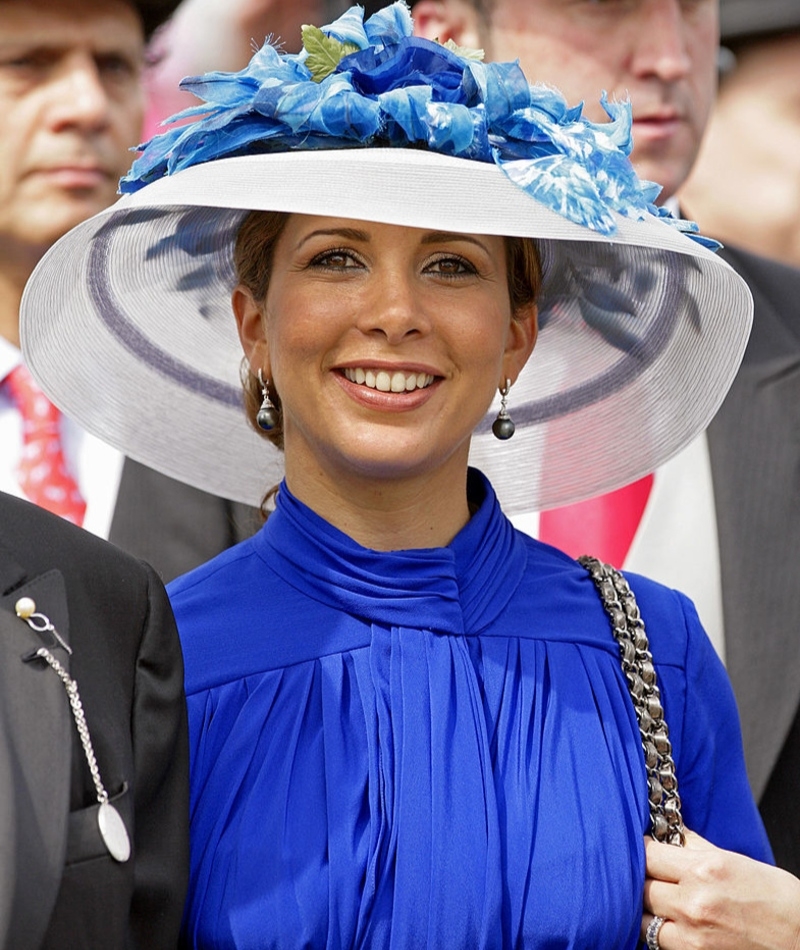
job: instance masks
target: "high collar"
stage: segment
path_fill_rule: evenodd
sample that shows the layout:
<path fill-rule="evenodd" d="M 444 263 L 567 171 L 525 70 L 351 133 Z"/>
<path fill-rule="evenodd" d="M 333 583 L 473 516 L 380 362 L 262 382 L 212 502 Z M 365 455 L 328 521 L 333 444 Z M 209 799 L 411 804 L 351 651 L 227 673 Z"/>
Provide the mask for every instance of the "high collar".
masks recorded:
<path fill-rule="evenodd" d="M 288 583 L 320 602 L 371 623 L 428 629 L 450 634 L 477 634 L 501 614 L 521 580 L 526 564 L 525 547 L 503 514 L 489 482 L 477 470 L 469 470 L 468 497 L 480 507 L 448 546 L 385 552 L 365 548 L 335 528 L 292 495 L 285 483 L 281 484 L 275 509 L 257 541 L 270 566 Z"/>

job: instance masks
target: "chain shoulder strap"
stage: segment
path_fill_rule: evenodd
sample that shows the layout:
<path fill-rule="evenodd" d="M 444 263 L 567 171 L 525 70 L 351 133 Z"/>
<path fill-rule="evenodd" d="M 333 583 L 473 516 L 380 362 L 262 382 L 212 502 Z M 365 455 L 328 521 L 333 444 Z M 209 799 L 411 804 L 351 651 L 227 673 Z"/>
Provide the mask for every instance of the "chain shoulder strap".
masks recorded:
<path fill-rule="evenodd" d="M 619 571 L 591 556 L 582 556 L 577 560 L 590 574 L 611 622 L 613 634 L 619 646 L 622 666 L 636 713 L 644 754 L 648 783 L 648 793 L 653 839 L 682 847 L 685 839 L 676 774 L 668 728 L 664 719 L 655 669 L 644 626 L 635 597 L 627 581 Z"/>

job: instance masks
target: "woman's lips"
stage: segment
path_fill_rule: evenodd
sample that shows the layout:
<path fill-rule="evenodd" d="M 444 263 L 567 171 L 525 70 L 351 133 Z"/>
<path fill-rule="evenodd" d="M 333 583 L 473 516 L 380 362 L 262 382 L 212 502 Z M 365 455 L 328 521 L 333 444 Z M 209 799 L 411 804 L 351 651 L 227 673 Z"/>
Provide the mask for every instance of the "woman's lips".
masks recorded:
<path fill-rule="evenodd" d="M 335 375 L 343 389 L 356 401 L 370 408 L 393 411 L 404 411 L 415 408 L 426 402 L 438 387 L 441 377 L 418 371 L 402 370 L 381 368 L 348 366 L 339 370 Z"/>
<path fill-rule="evenodd" d="M 351 382 L 384 392 L 400 393 L 413 391 L 425 388 L 433 382 L 435 377 L 431 374 L 421 372 L 383 369 L 376 369 L 369 367 L 346 367 L 343 372 L 347 379 Z"/>

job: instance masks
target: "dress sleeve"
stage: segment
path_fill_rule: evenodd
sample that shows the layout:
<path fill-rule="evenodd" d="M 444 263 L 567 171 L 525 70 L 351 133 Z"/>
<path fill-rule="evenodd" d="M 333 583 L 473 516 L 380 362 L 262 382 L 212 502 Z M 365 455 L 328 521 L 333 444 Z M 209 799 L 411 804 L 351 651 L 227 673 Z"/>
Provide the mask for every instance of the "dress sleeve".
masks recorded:
<path fill-rule="evenodd" d="M 683 614 L 686 633 L 684 665 L 685 694 L 683 715 L 676 717 L 674 726 L 670 723 L 671 711 L 675 711 L 674 694 L 676 668 L 666 669 L 661 674 L 665 681 L 664 709 L 672 738 L 684 824 L 720 847 L 742 853 L 759 860 L 773 863 L 771 849 L 747 780 L 738 712 L 731 685 L 723 665 L 705 633 L 692 603 L 682 595 L 676 594 Z"/>
<path fill-rule="evenodd" d="M 188 877 L 188 747 L 181 650 L 174 619 L 164 588 L 154 571 L 145 565 L 148 574 L 147 603 L 136 667 L 136 680 L 132 727 L 135 769 L 135 888 L 131 908 L 131 929 L 136 947 L 142 950 L 165 950 L 176 947 Z"/>

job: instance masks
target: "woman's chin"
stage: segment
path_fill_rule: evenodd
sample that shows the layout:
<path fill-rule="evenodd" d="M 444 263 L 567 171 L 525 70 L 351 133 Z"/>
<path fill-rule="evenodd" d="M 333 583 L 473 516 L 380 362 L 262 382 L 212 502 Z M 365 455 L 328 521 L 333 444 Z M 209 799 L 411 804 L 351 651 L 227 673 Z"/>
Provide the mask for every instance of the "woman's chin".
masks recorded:
<path fill-rule="evenodd" d="M 433 438 L 391 430 L 387 432 L 385 427 L 376 427 L 377 431 L 368 434 L 362 426 L 357 442 L 316 458 L 319 469 L 333 485 L 362 480 L 368 483 L 370 490 L 387 490 L 391 484 L 424 479 L 435 480 L 445 472 L 455 475 L 456 471 L 465 471 L 469 452 L 469 439 L 450 447 L 444 446 Z M 287 456 L 287 464 L 291 458 L 291 449 Z"/>

